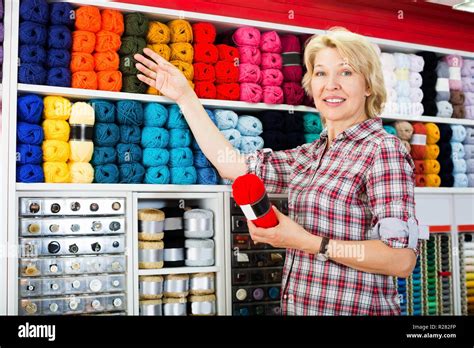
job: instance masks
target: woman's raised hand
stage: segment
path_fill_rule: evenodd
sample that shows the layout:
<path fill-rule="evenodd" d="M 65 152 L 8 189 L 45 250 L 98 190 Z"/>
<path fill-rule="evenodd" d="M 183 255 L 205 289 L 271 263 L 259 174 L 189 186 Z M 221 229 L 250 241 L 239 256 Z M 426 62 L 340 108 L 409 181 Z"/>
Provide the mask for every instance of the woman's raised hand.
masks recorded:
<path fill-rule="evenodd" d="M 189 83 L 181 71 L 158 54 L 149 48 L 145 48 L 143 52 L 152 59 L 150 59 L 140 54 L 135 54 L 134 57 L 139 63 L 136 64 L 137 69 L 142 73 L 137 75 L 138 79 L 161 92 L 162 94 L 178 103 L 194 92 Z"/>

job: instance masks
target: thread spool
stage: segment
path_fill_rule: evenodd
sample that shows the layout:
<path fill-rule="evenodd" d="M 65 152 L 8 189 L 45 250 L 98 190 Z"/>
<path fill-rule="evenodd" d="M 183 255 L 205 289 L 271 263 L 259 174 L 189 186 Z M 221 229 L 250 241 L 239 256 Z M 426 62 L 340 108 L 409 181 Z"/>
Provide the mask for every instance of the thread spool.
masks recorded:
<path fill-rule="evenodd" d="M 165 216 L 162 210 L 151 208 L 138 209 L 138 221 L 139 219 L 138 228 L 138 236 L 139 240 L 148 241 L 159 241 L 163 239 L 164 234 L 163 230 L 164 226 L 164 220 Z"/>

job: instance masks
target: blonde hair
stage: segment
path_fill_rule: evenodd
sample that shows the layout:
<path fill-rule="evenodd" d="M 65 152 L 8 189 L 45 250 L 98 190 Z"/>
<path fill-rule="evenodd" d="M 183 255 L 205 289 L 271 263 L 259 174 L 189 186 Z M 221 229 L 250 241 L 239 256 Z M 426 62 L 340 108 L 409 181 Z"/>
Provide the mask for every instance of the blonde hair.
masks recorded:
<path fill-rule="evenodd" d="M 333 27 L 325 35 L 315 35 L 308 39 L 305 46 L 304 56 L 304 60 L 307 71 L 303 78 L 303 87 L 308 95 L 312 95 L 311 84 L 314 68 L 314 62 L 316 54 L 321 50 L 325 48 L 336 48 L 339 53 L 356 72 L 364 76 L 370 94 L 367 98 L 365 104 L 365 111 L 368 117 L 372 118 L 376 117 L 381 113 L 387 97 L 382 71 L 380 59 L 375 47 L 364 37 L 358 34 L 353 33 L 342 27 Z"/>

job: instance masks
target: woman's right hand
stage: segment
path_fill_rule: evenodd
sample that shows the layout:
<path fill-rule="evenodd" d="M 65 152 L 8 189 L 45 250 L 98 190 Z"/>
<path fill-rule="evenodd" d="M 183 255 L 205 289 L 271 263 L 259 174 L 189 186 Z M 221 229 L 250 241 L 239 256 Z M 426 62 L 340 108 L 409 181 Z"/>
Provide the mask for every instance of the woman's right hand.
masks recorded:
<path fill-rule="evenodd" d="M 136 64 L 137 69 L 143 74 L 137 74 L 138 79 L 161 92 L 165 96 L 173 100 L 178 104 L 194 93 L 194 92 L 189 83 L 181 71 L 151 49 L 146 48 L 142 51 L 152 59 L 149 59 L 140 54 L 135 54 L 134 57 L 139 63 Z"/>

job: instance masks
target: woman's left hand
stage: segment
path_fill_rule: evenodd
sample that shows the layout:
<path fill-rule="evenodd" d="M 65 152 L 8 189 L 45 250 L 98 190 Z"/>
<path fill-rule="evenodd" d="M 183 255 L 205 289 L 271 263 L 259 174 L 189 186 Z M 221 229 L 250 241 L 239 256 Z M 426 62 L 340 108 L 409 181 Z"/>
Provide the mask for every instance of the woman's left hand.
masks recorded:
<path fill-rule="evenodd" d="M 277 226 L 270 228 L 259 228 L 251 221 L 247 219 L 248 228 L 253 241 L 259 243 L 266 243 L 278 248 L 282 248 L 303 249 L 305 239 L 307 239 L 310 234 L 300 225 L 279 211 L 276 207 L 272 206 L 279 222 Z"/>

